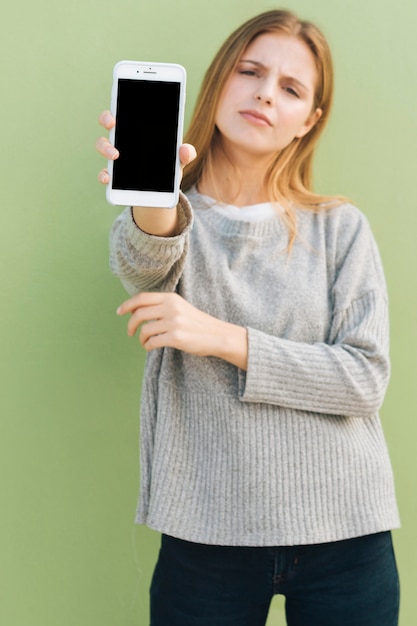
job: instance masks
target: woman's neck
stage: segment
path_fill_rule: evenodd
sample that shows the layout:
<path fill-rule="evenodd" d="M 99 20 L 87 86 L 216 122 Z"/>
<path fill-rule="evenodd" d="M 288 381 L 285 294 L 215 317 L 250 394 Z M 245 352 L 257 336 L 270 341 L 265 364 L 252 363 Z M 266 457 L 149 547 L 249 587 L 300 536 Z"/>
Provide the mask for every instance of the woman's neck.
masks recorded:
<path fill-rule="evenodd" d="M 245 185 L 240 188 L 235 184 L 235 191 L 227 179 L 220 181 L 217 179 L 213 184 L 203 176 L 198 185 L 199 192 L 220 202 L 240 207 L 249 206 L 269 201 L 269 199 L 266 193 L 262 193 L 257 184 L 251 187 L 245 181 Z"/>
<path fill-rule="evenodd" d="M 230 204 L 241 207 L 270 201 L 264 176 L 269 166 L 260 158 L 243 158 L 230 160 L 220 149 L 213 156 L 209 165 L 204 172 L 198 184 L 199 192 L 226 204 Z"/>

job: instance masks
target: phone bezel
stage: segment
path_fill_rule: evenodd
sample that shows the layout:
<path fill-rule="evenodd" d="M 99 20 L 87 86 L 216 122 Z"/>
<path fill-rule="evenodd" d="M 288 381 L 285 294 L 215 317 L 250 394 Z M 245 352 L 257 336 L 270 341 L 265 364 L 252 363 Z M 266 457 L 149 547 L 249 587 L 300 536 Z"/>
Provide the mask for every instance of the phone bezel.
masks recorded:
<path fill-rule="evenodd" d="M 116 189 L 112 188 L 113 172 L 113 161 L 109 159 L 108 166 L 110 180 L 107 186 L 106 195 L 108 202 L 114 205 L 131 206 L 140 206 L 158 208 L 174 208 L 178 203 L 181 169 L 179 157 L 179 148 L 182 142 L 184 119 L 186 76 L 186 69 L 179 64 L 169 63 L 129 61 L 119 61 L 114 67 L 110 109 L 115 119 L 117 112 L 117 103 L 118 83 L 119 79 L 177 82 L 180 84 L 179 105 L 179 113 L 177 133 L 177 144 L 174 183 L 174 192 L 168 192 L 133 190 Z M 115 126 L 109 132 L 109 140 L 113 145 L 115 138 Z"/>

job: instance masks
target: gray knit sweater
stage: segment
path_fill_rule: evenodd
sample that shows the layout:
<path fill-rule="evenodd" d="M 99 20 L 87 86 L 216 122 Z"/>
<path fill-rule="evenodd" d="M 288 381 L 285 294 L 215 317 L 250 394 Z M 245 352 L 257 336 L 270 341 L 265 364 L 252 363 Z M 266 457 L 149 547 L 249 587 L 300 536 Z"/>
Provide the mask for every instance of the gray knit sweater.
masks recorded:
<path fill-rule="evenodd" d="M 195 356 L 169 348 L 148 353 L 141 402 L 141 485 L 137 521 L 164 533 L 199 543 L 254 546 L 308 544 L 334 541 L 395 528 L 399 525 L 391 467 L 378 413 L 389 379 L 387 296 L 381 262 L 368 222 L 358 209 L 348 204 L 318 213 L 298 209 L 299 234 L 290 256 L 286 251 L 288 232 L 277 214 L 256 222 L 236 220 L 217 212 L 195 189 L 180 201 L 181 234 L 168 239 L 144 234 L 133 222 L 130 209 L 126 209 L 115 222 L 111 235 L 111 268 L 132 295 L 140 291 L 176 291 L 195 306 L 216 317 L 248 328 L 248 372 L 216 358 Z"/>

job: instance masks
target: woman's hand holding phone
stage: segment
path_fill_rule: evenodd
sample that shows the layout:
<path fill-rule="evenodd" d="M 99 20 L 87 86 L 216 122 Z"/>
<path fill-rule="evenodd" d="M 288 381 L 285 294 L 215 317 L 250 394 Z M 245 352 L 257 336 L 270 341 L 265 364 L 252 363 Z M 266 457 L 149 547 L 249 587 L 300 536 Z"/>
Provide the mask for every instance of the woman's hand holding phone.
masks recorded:
<path fill-rule="evenodd" d="M 96 140 L 96 150 L 107 160 L 115 160 L 119 155 L 117 150 L 110 142 L 108 138 L 103 136 Z M 108 132 L 115 126 L 115 119 L 110 112 L 107 110 L 102 112 L 99 118 L 99 122 Z M 110 180 L 109 173 L 107 168 L 103 168 L 99 173 L 98 178 L 102 184 L 108 184 Z"/>
<path fill-rule="evenodd" d="M 176 234 L 177 220 L 177 210 L 151 207 L 133 207 L 133 216 L 138 227 L 150 234 L 161 236 L 171 236 Z M 102 136 L 96 142 L 96 149 L 106 160 L 115 160 L 119 157 L 119 153 L 107 137 Z M 179 154 L 182 168 L 194 160 L 196 156 L 195 148 L 189 144 L 182 144 L 179 150 Z M 115 119 L 111 112 L 107 110 L 102 112 L 99 118 L 99 124 L 109 131 L 115 126 Z M 98 178 L 101 183 L 107 185 L 111 179 L 107 168 L 103 168 L 98 174 Z"/>

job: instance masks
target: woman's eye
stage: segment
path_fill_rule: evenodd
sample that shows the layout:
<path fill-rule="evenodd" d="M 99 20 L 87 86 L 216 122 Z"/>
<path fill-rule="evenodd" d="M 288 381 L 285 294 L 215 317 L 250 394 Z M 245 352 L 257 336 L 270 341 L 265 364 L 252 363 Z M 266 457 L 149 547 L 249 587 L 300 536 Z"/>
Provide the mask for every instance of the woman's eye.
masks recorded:
<path fill-rule="evenodd" d="M 248 70 L 240 70 L 240 74 L 248 76 L 255 76 L 257 75 L 255 71 L 247 69 Z"/>
<path fill-rule="evenodd" d="M 284 88 L 289 94 L 294 96 L 298 98 L 299 98 L 299 96 L 296 90 L 293 88 L 289 86 L 288 86 Z"/>

